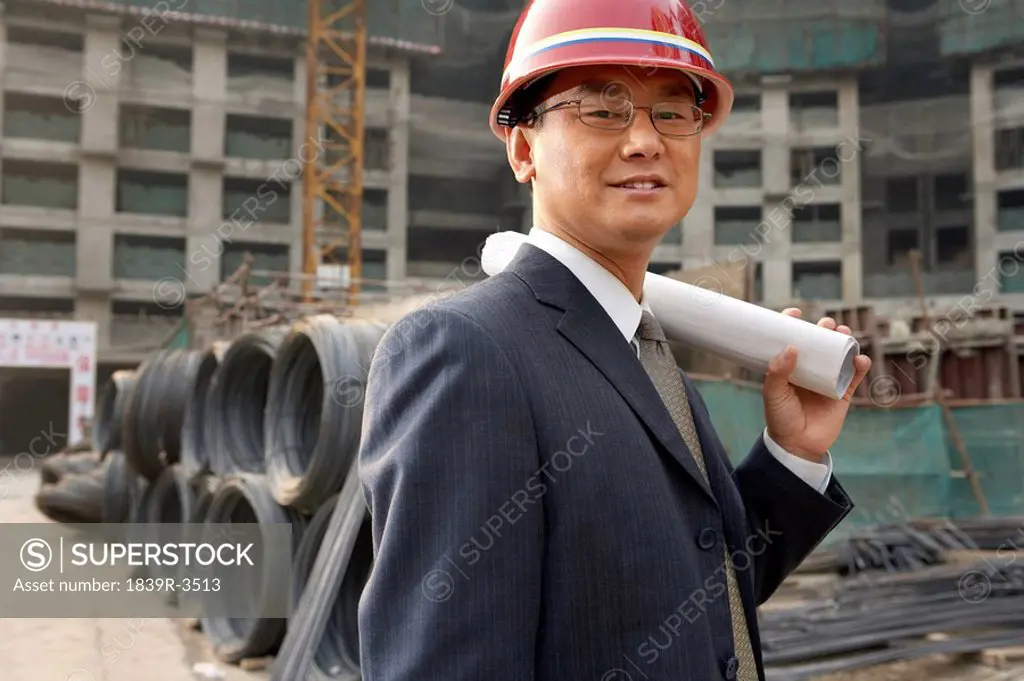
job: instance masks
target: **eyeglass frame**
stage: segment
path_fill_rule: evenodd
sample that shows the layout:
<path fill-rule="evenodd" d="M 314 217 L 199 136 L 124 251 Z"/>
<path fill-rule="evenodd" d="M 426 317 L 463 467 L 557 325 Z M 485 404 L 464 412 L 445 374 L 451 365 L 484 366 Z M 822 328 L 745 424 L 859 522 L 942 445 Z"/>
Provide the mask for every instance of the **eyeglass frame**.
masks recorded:
<path fill-rule="evenodd" d="M 712 117 L 711 113 L 703 111 L 698 104 L 688 104 L 691 108 L 700 113 L 699 129 L 692 133 L 680 134 L 672 134 L 666 133 L 659 129 L 654 117 L 654 109 L 660 105 L 675 102 L 657 102 L 650 106 L 638 106 L 628 99 L 620 100 L 629 106 L 630 112 L 624 125 L 620 128 L 603 128 L 590 125 L 582 120 L 581 103 L 594 95 L 588 95 L 583 97 L 561 101 L 542 109 L 532 112 L 525 117 L 523 122 L 532 123 L 541 116 L 552 111 L 563 110 L 572 105 L 576 106 L 577 119 L 584 125 L 593 129 L 612 131 L 619 131 L 628 129 L 634 122 L 637 110 L 646 110 L 652 125 L 659 134 L 674 139 L 683 139 L 696 136 L 702 133 L 706 124 Z"/>

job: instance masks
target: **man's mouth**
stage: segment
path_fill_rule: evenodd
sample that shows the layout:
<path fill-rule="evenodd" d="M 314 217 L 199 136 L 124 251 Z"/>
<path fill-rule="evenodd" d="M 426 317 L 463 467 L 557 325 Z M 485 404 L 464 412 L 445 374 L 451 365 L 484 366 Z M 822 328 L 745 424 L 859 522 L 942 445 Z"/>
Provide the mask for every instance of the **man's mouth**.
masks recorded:
<path fill-rule="evenodd" d="M 621 188 L 639 190 L 652 190 L 664 187 L 664 185 L 654 181 L 640 181 L 636 182 L 630 182 L 614 185 L 615 186 Z"/>

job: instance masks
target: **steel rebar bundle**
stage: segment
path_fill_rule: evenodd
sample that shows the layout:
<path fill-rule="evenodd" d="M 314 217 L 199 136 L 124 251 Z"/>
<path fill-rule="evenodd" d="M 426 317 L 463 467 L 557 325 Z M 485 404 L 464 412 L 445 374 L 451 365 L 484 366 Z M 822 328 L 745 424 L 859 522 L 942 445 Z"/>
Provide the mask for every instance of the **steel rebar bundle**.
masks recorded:
<path fill-rule="evenodd" d="M 256 523 L 260 525 L 290 524 L 292 528 L 292 556 L 296 550 L 309 520 L 291 509 L 282 507 L 276 503 L 263 476 L 249 473 L 238 473 L 223 481 L 218 487 L 207 512 L 205 522 L 217 524 L 226 523 Z M 274 653 L 284 636 L 287 620 L 280 617 L 241 618 L 218 616 L 203 616 L 202 627 L 214 645 L 216 655 L 225 662 L 235 662 L 248 657 L 257 657 Z M 267 603 L 268 590 L 288 587 L 287 574 L 271 574 L 264 572 L 260 577 L 260 585 L 254 585 L 253 599 L 258 603 Z"/>
<path fill-rule="evenodd" d="M 191 479 L 209 472 L 210 460 L 210 446 L 206 424 L 207 405 L 211 388 L 224 355 L 230 344 L 219 340 L 213 344 L 202 356 L 187 393 L 184 416 L 181 432 L 181 453 L 180 462 Z"/>
<path fill-rule="evenodd" d="M 323 633 L 312 659 L 308 679 L 315 681 L 326 681 L 344 675 L 359 675 L 358 602 L 373 563 L 371 526 L 368 513 L 359 529 L 351 557 L 344 571 L 340 588 L 330 609 Z M 311 522 L 296 553 L 293 566 L 292 599 L 292 618 L 299 612 L 302 596 L 309 587 L 313 569 L 337 505 L 337 494 L 322 505 Z"/>
<path fill-rule="evenodd" d="M 386 325 L 362 321 L 343 322 L 332 316 L 322 315 L 297 323 L 279 348 L 270 377 L 265 425 L 266 471 L 275 497 L 279 503 L 292 506 L 311 514 L 331 496 L 341 489 L 359 444 L 367 371 L 375 348 L 386 330 Z"/>
<path fill-rule="evenodd" d="M 91 441 L 102 457 L 112 450 L 119 450 L 122 446 L 123 424 L 127 407 L 136 383 L 136 372 L 122 370 L 114 372 L 105 384 L 96 411 Z"/>
<path fill-rule="evenodd" d="M 187 391 L 199 363 L 200 353 L 181 350 L 161 350 L 150 355 L 138 370 L 138 377 L 124 418 L 123 451 L 133 469 L 140 475 L 151 481 L 156 480 L 166 466 L 177 462 L 180 454 L 180 437 Z"/>
<path fill-rule="evenodd" d="M 271 681 L 291 681 L 309 678 L 319 667 L 315 661 L 330 627 L 330 622 L 345 581 L 349 565 L 356 553 L 356 545 L 359 541 L 360 530 L 366 519 L 367 509 L 362 495 L 358 477 L 352 469 L 330 513 L 330 519 L 311 570 L 293 613 L 289 620 L 287 631 L 270 674 Z M 340 671 L 335 669 L 320 670 L 329 672 Z M 335 678 L 346 678 L 339 673 Z"/>
<path fill-rule="evenodd" d="M 224 355 L 206 405 L 206 440 L 211 471 L 220 477 L 239 472 L 263 473 L 264 467 L 264 429 L 266 401 L 271 371 L 277 349 L 287 334 L 287 327 L 276 326 L 248 333 L 235 340 Z"/>
<path fill-rule="evenodd" d="M 1015 565 L 1012 558 L 961 565 L 944 565 L 915 571 L 844 580 L 830 598 L 789 610 L 764 613 L 760 619 L 763 655 L 769 678 L 780 681 L 795 681 L 826 673 L 900 659 L 908 659 L 937 652 L 963 652 L 1024 642 L 1024 567 Z M 938 631 L 951 637 L 938 646 L 922 638 Z"/>

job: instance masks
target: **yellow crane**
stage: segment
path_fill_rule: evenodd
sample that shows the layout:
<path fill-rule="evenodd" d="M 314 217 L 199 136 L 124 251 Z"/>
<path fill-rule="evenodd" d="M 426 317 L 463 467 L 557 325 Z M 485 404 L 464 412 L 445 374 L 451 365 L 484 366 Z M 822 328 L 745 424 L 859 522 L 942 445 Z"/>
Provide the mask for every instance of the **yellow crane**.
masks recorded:
<path fill-rule="evenodd" d="M 308 31 L 306 65 L 306 139 L 319 141 L 313 145 L 318 151 L 313 159 L 304 159 L 303 204 L 304 295 L 309 300 L 321 263 L 341 263 L 340 251 L 345 250 L 350 280 L 350 298 L 353 303 L 358 292 L 361 275 L 361 212 L 363 192 L 366 52 L 367 48 L 366 0 L 308 0 Z"/>

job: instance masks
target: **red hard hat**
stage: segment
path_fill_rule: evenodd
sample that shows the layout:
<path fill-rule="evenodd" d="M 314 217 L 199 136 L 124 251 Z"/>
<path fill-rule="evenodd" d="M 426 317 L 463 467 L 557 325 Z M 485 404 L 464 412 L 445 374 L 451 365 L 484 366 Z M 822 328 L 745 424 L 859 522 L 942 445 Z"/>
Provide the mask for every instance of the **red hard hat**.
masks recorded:
<path fill-rule="evenodd" d="M 700 89 L 701 108 L 712 116 L 703 129 L 706 135 L 720 126 L 731 110 L 734 96 L 730 82 L 717 72 L 699 21 L 684 0 L 530 0 L 520 16 L 512 35 L 506 55 L 500 93 L 491 110 L 489 123 L 493 132 L 504 141 L 504 129 L 512 128 L 525 112 L 516 110 L 514 94 L 541 77 L 563 68 L 587 65 L 619 65 L 636 67 L 650 72 L 657 68 L 677 69 L 691 75 Z"/>

